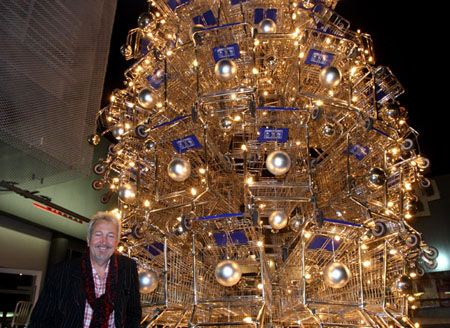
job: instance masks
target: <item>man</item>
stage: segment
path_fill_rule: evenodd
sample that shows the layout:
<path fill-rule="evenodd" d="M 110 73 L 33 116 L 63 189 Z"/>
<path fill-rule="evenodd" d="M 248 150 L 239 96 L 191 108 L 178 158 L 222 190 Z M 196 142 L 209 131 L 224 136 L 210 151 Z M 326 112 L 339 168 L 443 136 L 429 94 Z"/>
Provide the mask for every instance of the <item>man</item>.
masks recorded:
<path fill-rule="evenodd" d="M 120 222 L 114 214 L 106 212 L 98 212 L 90 222 L 87 234 L 87 242 L 88 250 L 82 258 L 60 264 L 52 270 L 31 316 L 29 327 L 34 328 L 44 327 L 67 328 L 75 327 L 80 328 L 138 328 L 142 314 L 141 310 L 139 291 L 139 283 L 136 264 L 133 260 L 115 253 L 120 237 Z"/>

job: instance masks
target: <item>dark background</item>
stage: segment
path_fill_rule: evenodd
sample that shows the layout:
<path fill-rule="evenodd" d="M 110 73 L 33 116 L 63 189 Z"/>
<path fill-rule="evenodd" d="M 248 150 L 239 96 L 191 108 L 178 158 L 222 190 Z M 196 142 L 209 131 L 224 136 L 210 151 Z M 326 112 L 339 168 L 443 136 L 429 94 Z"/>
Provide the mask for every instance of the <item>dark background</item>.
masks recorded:
<path fill-rule="evenodd" d="M 447 163 L 448 121 L 447 107 L 445 101 L 448 96 L 446 85 L 449 78 L 448 51 L 444 49 L 447 41 L 446 24 L 450 19 L 446 17 L 446 9 L 437 2 L 416 2 L 400 0 L 340 0 L 335 11 L 349 21 L 351 29 L 370 34 L 373 40 L 376 64 L 389 67 L 399 80 L 406 91 L 398 100 L 409 112 L 408 124 L 420 133 L 419 144 L 422 155 L 431 160 L 430 172 L 426 175 L 432 177 L 450 173 L 450 168 Z M 148 9 L 146 0 L 118 0 L 116 19 L 114 26 L 102 105 L 106 105 L 113 89 L 123 87 L 123 71 L 131 65 L 120 54 L 120 46 L 125 42 L 128 31 L 136 27 L 138 15 Z"/>

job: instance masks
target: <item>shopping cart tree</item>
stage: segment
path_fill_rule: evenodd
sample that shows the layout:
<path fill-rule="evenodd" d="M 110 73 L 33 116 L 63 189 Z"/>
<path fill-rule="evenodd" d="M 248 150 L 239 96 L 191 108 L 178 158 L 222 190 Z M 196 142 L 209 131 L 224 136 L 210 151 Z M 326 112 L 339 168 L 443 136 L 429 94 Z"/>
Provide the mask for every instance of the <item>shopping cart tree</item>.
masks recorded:
<path fill-rule="evenodd" d="M 350 23 L 335 11 L 337 0 L 316 1 L 200 0 L 156 0 L 148 2 L 148 10 L 140 15 L 120 51 L 131 64 L 124 74 L 124 88 L 113 91 L 109 105 L 99 111 L 97 117 L 100 134 L 114 137 L 106 156 L 93 167 L 99 177 L 92 185 L 97 190 L 106 189 L 100 200 L 106 203 L 116 193 L 124 232 L 120 251 L 136 260 L 139 265 L 145 325 L 208 326 L 236 325 L 323 327 L 415 327 L 407 315 L 414 302 L 412 295 L 412 279 L 437 266 L 437 250 L 423 242 L 420 233 L 407 223 L 418 208 L 417 190 L 431 185 L 424 173 L 430 162 L 419 151 L 416 131 L 407 124 L 407 111 L 397 99 L 405 90 L 389 68 L 376 65 L 370 35 L 350 30 Z M 100 135 L 91 135 L 90 144 L 98 144 Z"/>

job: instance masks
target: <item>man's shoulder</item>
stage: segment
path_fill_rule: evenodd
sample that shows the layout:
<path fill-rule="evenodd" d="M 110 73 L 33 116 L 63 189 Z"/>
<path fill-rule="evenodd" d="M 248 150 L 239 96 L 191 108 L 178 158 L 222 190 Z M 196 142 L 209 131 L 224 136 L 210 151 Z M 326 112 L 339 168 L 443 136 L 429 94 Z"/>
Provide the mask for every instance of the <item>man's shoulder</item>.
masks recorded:
<path fill-rule="evenodd" d="M 55 268 L 57 268 L 61 270 L 66 270 L 64 269 L 73 270 L 74 268 L 78 268 L 81 267 L 82 258 L 80 257 L 77 258 L 66 260 L 55 265 Z"/>
<path fill-rule="evenodd" d="M 66 260 L 57 264 L 53 265 L 49 270 L 49 274 L 47 279 L 52 280 L 68 280 L 72 276 L 76 277 L 81 275 L 81 258 L 75 258 L 77 259 Z"/>

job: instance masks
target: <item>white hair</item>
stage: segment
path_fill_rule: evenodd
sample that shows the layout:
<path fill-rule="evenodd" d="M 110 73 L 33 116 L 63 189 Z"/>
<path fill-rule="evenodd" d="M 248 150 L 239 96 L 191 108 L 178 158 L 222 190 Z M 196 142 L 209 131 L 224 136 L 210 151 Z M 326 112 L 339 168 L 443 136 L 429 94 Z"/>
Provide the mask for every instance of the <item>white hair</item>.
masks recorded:
<path fill-rule="evenodd" d="M 105 221 L 110 222 L 116 225 L 117 227 L 117 237 L 120 238 L 121 228 L 121 224 L 120 220 L 115 213 L 111 212 L 104 211 L 100 211 L 95 214 L 90 220 L 87 232 L 87 236 L 88 240 L 90 240 L 92 235 L 92 230 L 97 221 Z"/>

